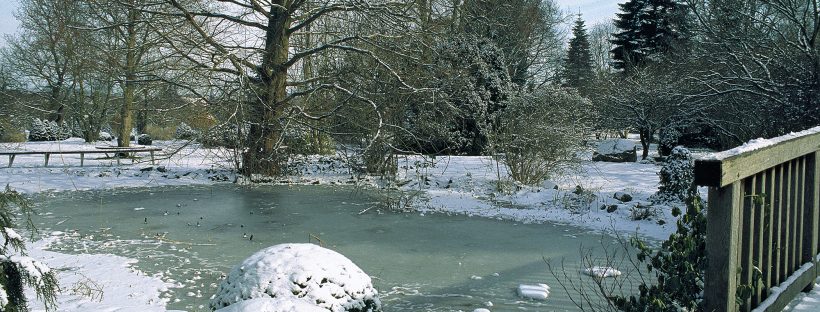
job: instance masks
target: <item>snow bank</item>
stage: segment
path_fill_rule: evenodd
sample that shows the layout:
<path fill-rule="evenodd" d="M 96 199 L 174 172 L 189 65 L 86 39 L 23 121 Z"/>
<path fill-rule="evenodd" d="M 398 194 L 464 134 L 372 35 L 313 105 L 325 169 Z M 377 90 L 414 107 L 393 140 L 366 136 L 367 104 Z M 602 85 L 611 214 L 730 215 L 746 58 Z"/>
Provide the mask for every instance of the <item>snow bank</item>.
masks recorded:
<path fill-rule="evenodd" d="M 820 126 L 798 132 L 794 132 L 778 137 L 770 139 L 759 138 L 751 140 L 740 146 L 732 149 L 717 153 L 710 154 L 702 158 L 706 160 L 721 160 L 744 153 L 764 148 L 775 145 L 779 143 L 805 136 L 820 133 Z"/>
<path fill-rule="evenodd" d="M 545 284 L 536 284 L 534 285 L 520 284 L 517 290 L 519 297 L 537 300 L 546 300 L 550 293 L 550 287 Z"/>
<path fill-rule="evenodd" d="M 288 300 L 298 300 L 333 311 L 381 311 L 381 305 L 377 291 L 373 288 L 370 277 L 351 261 L 337 252 L 311 244 L 282 244 L 266 248 L 254 254 L 232 269 L 225 280 L 220 284 L 214 297 L 211 302 L 211 307 L 215 309 L 223 308 L 244 300 L 259 298 L 274 298 Z"/>

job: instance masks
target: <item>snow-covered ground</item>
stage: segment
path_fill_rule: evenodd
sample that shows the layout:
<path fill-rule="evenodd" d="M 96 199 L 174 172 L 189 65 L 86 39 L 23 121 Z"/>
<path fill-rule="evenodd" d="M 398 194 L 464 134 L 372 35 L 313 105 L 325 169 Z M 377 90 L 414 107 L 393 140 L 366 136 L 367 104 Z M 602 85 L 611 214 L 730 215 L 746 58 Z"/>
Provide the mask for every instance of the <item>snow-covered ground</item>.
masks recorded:
<path fill-rule="evenodd" d="M 665 239 L 674 229 L 674 220 L 666 206 L 647 208 L 649 198 L 657 189 L 659 167 L 653 164 L 585 162 L 576 172 L 562 176 L 536 187 L 516 184 L 509 179 L 503 166 L 489 157 L 444 157 L 428 158 L 417 156 L 400 157 L 397 182 L 368 178 L 358 180 L 340 157 L 312 156 L 295 161 L 293 165 L 300 174 L 272 181 L 276 183 L 314 184 L 364 184 L 385 188 L 394 208 L 423 213 L 453 213 L 531 223 L 556 222 L 571 224 L 597 231 L 614 231 L 627 235 L 635 233 L 653 239 Z M 23 193 L 175 185 L 229 183 L 237 181 L 229 151 L 220 149 L 206 149 L 180 141 L 164 141 L 154 143 L 168 152 L 175 151 L 172 155 L 158 155 L 157 165 L 151 164 L 147 154 L 134 162 L 125 159 L 120 166 L 113 159 L 94 159 L 98 154 L 87 154 L 84 167 L 80 167 L 79 155 L 52 155 L 48 167 L 43 167 L 43 155 L 17 156 L 11 168 L 6 168 L 8 159 L 0 155 L 0 185 L 6 184 Z M 68 255 L 46 251 L 59 234 L 28 245 L 31 256 L 60 271 L 59 278 L 63 291 L 59 297 L 60 311 L 162 311 L 166 303 L 160 293 L 173 285 L 163 281 L 161 276 L 148 276 L 129 267 L 137 260 L 110 255 Z M 60 142 L 0 143 L 0 150 L 56 150 L 97 149 L 75 138 Z M 794 303 L 793 309 L 798 311 L 807 305 L 820 306 L 820 291 L 817 290 Z M 633 221 L 634 212 L 648 214 L 649 218 Z M 105 289 L 101 300 L 94 296 L 96 288 Z M 629 194 L 632 199 L 623 202 L 613 197 Z"/>

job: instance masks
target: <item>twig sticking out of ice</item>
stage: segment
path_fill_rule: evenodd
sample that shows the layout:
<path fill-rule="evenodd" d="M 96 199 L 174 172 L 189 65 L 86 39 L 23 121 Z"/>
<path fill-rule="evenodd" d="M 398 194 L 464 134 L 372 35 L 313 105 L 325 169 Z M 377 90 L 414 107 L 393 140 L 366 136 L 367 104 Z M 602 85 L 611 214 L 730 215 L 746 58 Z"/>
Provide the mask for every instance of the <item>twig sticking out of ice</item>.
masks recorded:
<path fill-rule="evenodd" d="M 614 268 L 610 267 L 594 266 L 594 267 L 583 269 L 582 273 L 586 275 L 591 276 L 598 278 L 615 277 L 622 275 L 622 272 Z"/>
<path fill-rule="evenodd" d="M 550 293 L 550 287 L 545 284 L 538 284 L 532 285 L 520 284 L 517 291 L 520 297 L 525 298 L 537 300 L 546 300 Z"/>

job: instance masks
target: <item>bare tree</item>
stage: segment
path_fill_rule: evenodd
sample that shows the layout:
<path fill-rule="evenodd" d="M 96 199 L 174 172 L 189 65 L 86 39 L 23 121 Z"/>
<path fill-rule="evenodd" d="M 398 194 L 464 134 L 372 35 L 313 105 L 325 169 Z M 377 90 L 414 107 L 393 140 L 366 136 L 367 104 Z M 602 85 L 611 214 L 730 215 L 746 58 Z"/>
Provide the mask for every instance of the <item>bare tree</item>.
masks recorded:
<path fill-rule="evenodd" d="M 250 123 L 249 138 L 242 156 L 242 171 L 247 174 L 277 175 L 282 173 L 286 153 L 282 148 L 287 126 L 285 116 L 299 116 L 309 119 L 321 119 L 331 115 L 314 116 L 294 103 L 296 99 L 327 91 L 332 91 L 354 101 L 368 105 L 379 115 L 379 105 L 365 96 L 343 87 L 336 81 L 332 73 L 321 73 L 313 70 L 314 74 L 293 72 L 300 65 L 312 63 L 311 56 L 326 55 L 338 57 L 339 53 L 363 55 L 374 60 L 374 65 L 392 73 L 392 79 L 403 82 L 400 76 L 378 57 L 377 46 L 371 45 L 374 39 L 383 35 L 378 33 L 361 33 L 329 30 L 319 33 L 312 26 L 324 21 L 343 20 L 350 24 L 361 23 L 402 21 L 407 4 L 390 1 L 366 1 L 346 0 L 328 1 L 282 0 L 268 1 L 254 0 L 215 2 L 184 3 L 178 0 L 167 0 L 176 9 L 174 14 L 184 17 L 206 43 L 185 54 L 186 58 L 200 66 L 233 76 L 249 91 L 244 102 L 246 120 Z M 294 38 L 311 35 L 311 46 L 301 47 L 294 44 Z M 204 59 L 196 55 L 210 55 L 212 59 Z M 309 86 L 298 90 L 298 86 Z"/>

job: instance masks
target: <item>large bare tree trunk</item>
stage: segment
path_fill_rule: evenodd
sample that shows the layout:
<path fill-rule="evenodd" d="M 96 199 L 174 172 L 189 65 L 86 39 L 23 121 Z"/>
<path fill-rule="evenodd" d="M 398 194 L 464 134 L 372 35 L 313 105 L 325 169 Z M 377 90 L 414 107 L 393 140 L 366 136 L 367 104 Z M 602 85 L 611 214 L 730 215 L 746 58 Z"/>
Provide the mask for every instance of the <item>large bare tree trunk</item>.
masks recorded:
<path fill-rule="evenodd" d="M 133 108 L 135 100 L 136 87 L 136 81 L 137 55 L 136 46 L 137 36 L 136 23 L 138 16 L 138 10 L 133 5 L 128 8 L 128 24 L 126 27 L 127 34 L 125 79 L 123 91 L 123 103 L 120 111 L 121 121 L 119 130 L 118 147 L 126 147 L 130 146 L 130 137 L 133 126 Z"/>
<path fill-rule="evenodd" d="M 281 175 L 287 159 L 285 151 L 279 147 L 284 132 L 281 119 L 283 113 L 286 94 L 287 69 L 284 65 L 288 59 L 289 38 L 288 29 L 292 21 L 288 13 L 275 5 L 271 7 L 266 36 L 265 52 L 262 65 L 258 72 L 259 78 L 256 89 L 257 97 L 250 118 L 252 122 L 249 135 L 249 145 L 243 156 L 242 171 L 246 174 L 259 174 L 269 176 Z M 284 8 L 286 0 L 279 0 L 274 3 Z"/>

